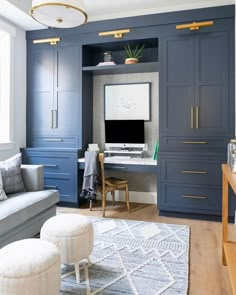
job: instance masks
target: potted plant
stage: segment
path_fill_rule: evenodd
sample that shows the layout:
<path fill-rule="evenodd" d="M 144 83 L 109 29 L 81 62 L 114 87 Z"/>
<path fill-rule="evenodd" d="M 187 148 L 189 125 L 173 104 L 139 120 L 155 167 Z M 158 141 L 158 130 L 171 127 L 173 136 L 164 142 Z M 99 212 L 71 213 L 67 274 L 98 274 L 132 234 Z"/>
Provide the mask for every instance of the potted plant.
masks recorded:
<path fill-rule="evenodd" d="M 134 64 L 139 62 L 139 60 L 143 55 L 144 49 L 144 45 L 141 46 L 141 47 L 137 44 L 135 48 L 133 49 L 131 48 L 129 44 L 128 43 L 125 47 L 124 45 L 125 52 L 124 56 L 125 62 L 125 64 Z"/>

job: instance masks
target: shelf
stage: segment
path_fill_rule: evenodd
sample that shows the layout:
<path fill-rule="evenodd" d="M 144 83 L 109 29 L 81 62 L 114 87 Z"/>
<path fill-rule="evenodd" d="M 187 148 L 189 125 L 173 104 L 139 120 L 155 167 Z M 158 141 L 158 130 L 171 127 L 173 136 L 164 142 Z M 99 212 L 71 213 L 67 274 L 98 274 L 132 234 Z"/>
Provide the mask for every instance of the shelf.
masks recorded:
<path fill-rule="evenodd" d="M 143 62 L 145 63 L 131 64 L 120 64 L 108 66 L 91 66 L 83 67 L 83 72 L 89 72 L 94 74 L 95 75 L 103 75 L 120 74 L 137 73 L 154 72 L 158 72 L 159 70 L 159 63 L 157 62 Z"/>
<path fill-rule="evenodd" d="M 232 242 L 228 242 L 223 245 L 226 258 L 228 268 L 231 284 L 233 290 L 233 294 L 236 294 L 236 243 Z"/>

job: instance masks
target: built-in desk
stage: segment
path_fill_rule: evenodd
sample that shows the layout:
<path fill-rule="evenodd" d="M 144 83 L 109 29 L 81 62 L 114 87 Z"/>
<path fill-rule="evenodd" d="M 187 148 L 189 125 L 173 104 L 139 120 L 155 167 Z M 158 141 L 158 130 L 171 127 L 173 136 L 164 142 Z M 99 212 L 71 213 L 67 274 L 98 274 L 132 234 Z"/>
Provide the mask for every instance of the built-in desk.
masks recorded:
<path fill-rule="evenodd" d="M 118 170 L 130 172 L 137 172 L 152 173 L 156 174 L 157 172 L 157 160 L 153 160 L 152 158 L 126 158 L 128 159 L 113 157 L 106 157 L 105 159 L 104 166 L 106 170 Z M 84 169 L 85 161 L 84 157 L 77 160 L 79 164 L 79 169 Z"/>

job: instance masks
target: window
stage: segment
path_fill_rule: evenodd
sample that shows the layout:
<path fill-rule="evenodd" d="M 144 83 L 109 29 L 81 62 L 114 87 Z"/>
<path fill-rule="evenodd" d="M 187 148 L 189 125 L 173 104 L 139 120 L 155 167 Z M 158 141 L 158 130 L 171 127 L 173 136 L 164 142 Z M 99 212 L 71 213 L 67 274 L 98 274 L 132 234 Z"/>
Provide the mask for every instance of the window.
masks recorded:
<path fill-rule="evenodd" d="M 12 126 L 13 122 L 12 105 L 12 100 L 13 92 L 12 94 L 13 66 L 13 50 L 15 30 L 14 28 L 0 20 L 0 53 L 1 51 L 0 58 L 0 148 L 4 148 L 4 147 L 8 148 L 11 146 L 8 144 L 12 142 Z"/>

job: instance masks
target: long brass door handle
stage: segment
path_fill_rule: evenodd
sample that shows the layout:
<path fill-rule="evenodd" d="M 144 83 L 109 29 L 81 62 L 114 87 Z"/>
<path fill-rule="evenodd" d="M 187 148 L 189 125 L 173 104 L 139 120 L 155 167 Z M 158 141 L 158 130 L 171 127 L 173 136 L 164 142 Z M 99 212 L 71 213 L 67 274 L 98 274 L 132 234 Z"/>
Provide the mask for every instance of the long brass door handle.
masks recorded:
<path fill-rule="evenodd" d="M 182 195 L 182 198 L 197 199 L 206 199 L 209 197 L 205 196 L 201 196 L 187 195 Z"/>
<path fill-rule="evenodd" d="M 199 107 L 197 107 L 199 106 L 195 107 L 195 112 L 196 114 L 195 113 L 196 117 L 196 129 L 199 129 Z"/>
<path fill-rule="evenodd" d="M 190 126 L 192 130 L 194 127 L 194 107 L 191 107 L 190 116 Z"/>
<path fill-rule="evenodd" d="M 189 170 L 182 170 L 182 173 L 189 174 L 206 174 L 209 172 L 205 171 L 201 171 Z"/>

